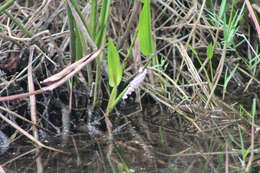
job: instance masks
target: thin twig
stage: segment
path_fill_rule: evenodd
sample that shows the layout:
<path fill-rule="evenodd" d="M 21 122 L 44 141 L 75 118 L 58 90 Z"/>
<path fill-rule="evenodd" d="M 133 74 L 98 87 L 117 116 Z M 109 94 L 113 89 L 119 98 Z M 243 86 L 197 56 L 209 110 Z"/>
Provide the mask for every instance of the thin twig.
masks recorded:
<path fill-rule="evenodd" d="M 256 28 L 255 28 L 258 34 L 258 38 L 260 42 L 260 27 L 254 12 L 252 7 L 249 1 L 250 0 L 245 0 L 245 2 L 247 6 L 249 12 L 251 16 Z"/>
<path fill-rule="evenodd" d="M 28 88 L 29 92 L 31 92 L 35 91 L 34 87 L 33 78 L 32 62 L 34 51 L 34 46 L 31 46 L 30 49 L 30 53 L 29 60 L 28 65 L 29 63 L 28 70 Z M 30 103 L 31 119 L 34 124 L 37 124 L 37 120 L 36 105 L 36 100 L 35 95 L 31 95 L 33 96 L 30 96 Z M 38 156 L 40 152 L 40 150 L 38 147 L 36 151 L 35 150 L 35 155 L 39 157 L 36 158 L 37 172 L 38 173 L 43 173 L 43 167 L 42 163 L 41 158 L 42 157 Z M 34 126 L 32 127 L 33 133 L 33 135 L 35 139 L 39 141 L 39 136 L 37 128 Z"/>
<path fill-rule="evenodd" d="M 81 59 L 63 69 L 62 71 L 48 78 L 41 82 L 43 84 L 49 84 L 48 86 L 41 88 L 41 89 L 26 93 L 18 94 L 10 96 L 0 97 L 0 102 L 14 100 L 16 99 L 28 97 L 32 95 L 40 94 L 46 91 L 50 91 L 53 90 L 61 85 L 67 81 L 77 73 L 86 65 L 91 62 L 96 58 L 97 58 L 102 51 L 101 48 L 93 53 L 84 57 Z"/>
<path fill-rule="evenodd" d="M 134 4 L 133 11 L 128 22 L 128 24 L 125 32 L 121 38 L 120 37 L 119 46 L 118 45 L 119 49 L 121 49 L 125 41 L 126 40 L 127 40 L 128 35 L 129 37 L 130 32 L 132 32 L 131 28 L 138 14 L 138 10 L 139 12 L 141 7 L 141 2 L 137 1 L 134 1 Z"/>

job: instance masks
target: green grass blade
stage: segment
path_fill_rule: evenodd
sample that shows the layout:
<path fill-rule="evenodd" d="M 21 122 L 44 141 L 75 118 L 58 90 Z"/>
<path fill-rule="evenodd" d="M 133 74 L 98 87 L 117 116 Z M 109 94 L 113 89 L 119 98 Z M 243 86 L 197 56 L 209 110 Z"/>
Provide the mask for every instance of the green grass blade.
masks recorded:
<path fill-rule="evenodd" d="M 84 43 L 88 43 L 94 50 L 98 48 L 97 47 L 92 39 L 89 34 L 88 28 L 86 26 L 85 21 L 81 16 L 80 17 L 81 13 L 77 11 L 77 10 L 72 3 L 71 0 L 67 0 L 67 2 L 69 6 L 74 19 L 83 36 L 85 36 L 81 39 L 82 41 L 84 37 Z"/>
<path fill-rule="evenodd" d="M 70 6 L 67 3 L 67 10 L 68 20 L 70 31 L 70 47 L 71 55 L 74 60 L 80 60 L 78 59 L 82 58 L 83 54 L 84 37 L 83 37 L 79 27 L 78 27 L 76 22 L 73 16 Z"/>
<path fill-rule="evenodd" d="M 76 35 L 75 28 L 76 24 L 74 19 L 70 8 L 68 4 L 67 3 L 66 8 L 68 17 L 68 21 L 70 32 L 70 49 L 71 55 L 74 59 L 76 56 Z"/>
<path fill-rule="evenodd" d="M 212 81 L 213 81 L 213 77 L 214 79 L 213 74 L 214 76 L 213 71 L 212 61 L 213 53 L 213 47 L 212 42 L 211 42 L 207 49 L 207 57 L 209 60 L 210 66 L 211 80 Z"/>
<path fill-rule="evenodd" d="M 251 118 L 254 119 L 256 114 L 256 98 L 253 99 L 252 110 L 252 114 Z"/>
<path fill-rule="evenodd" d="M 196 58 L 200 64 L 202 69 L 203 69 L 204 72 L 210 85 L 211 85 L 211 81 L 209 77 L 209 75 L 205 67 L 200 59 L 200 57 L 198 55 L 197 51 L 190 45 L 188 45 L 188 46 L 195 55 Z"/>
<path fill-rule="evenodd" d="M 75 9 L 80 18 L 88 32 L 89 32 L 89 30 L 85 19 L 84 18 L 83 14 L 81 12 L 77 2 L 75 0 L 71 0 L 71 2 Z"/>
<path fill-rule="evenodd" d="M 102 50 L 105 46 L 106 40 L 106 30 L 109 13 L 110 6 L 111 2 L 111 0 L 104 0 L 102 1 L 101 12 L 99 18 L 98 28 L 96 32 L 97 32 L 97 34 L 95 38 L 95 42 L 98 48 L 102 48 Z M 101 56 L 97 59 L 96 64 L 96 73 L 95 84 L 96 82 L 94 93 L 94 97 L 93 106 L 95 106 L 97 104 L 98 100 L 98 95 L 100 87 L 101 71 L 101 61 L 103 57 L 103 54 L 101 54 Z"/>
<path fill-rule="evenodd" d="M 228 135 L 232 142 L 237 146 L 241 148 L 241 144 L 237 141 L 236 140 L 232 135 L 230 132 Z"/>
<path fill-rule="evenodd" d="M 5 10 L 11 6 L 15 1 L 16 0 L 10 0 L 8 1 L 4 4 L 1 6 L 0 7 L 0 14 Z"/>
<path fill-rule="evenodd" d="M 227 78 L 224 83 L 224 90 L 226 90 L 228 84 L 235 72 L 238 67 L 239 64 L 238 63 Z"/>
<path fill-rule="evenodd" d="M 108 115 L 111 110 L 113 109 L 113 105 L 115 101 L 117 94 L 117 87 L 113 87 L 112 91 L 110 95 L 109 100 L 107 107 L 106 114 Z"/>
<path fill-rule="evenodd" d="M 97 23 L 96 24 L 97 20 L 97 0 L 92 0 L 91 5 L 90 21 L 90 34 L 93 40 L 94 40 L 96 31 L 96 27 Z"/>
<path fill-rule="evenodd" d="M 28 37 L 32 37 L 33 35 L 28 29 L 27 30 L 25 26 L 24 28 L 24 25 L 10 13 L 8 11 L 4 10 L 4 12 L 17 26 L 18 24 L 18 26 Z"/>
<path fill-rule="evenodd" d="M 104 33 L 105 35 L 105 30 L 104 30 L 106 27 L 109 14 L 110 4 L 111 4 L 111 0 L 103 0 L 102 3 L 101 13 L 99 19 L 97 34 L 95 42 L 98 47 L 101 47 L 101 43 L 103 36 Z"/>
<path fill-rule="evenodd" d="M 245 149 L 243 137 L 240 127 L 238 126 L 239 133 L 240 141 L 241 149 L 242 155 L 245 151 Z"/>
<path fill-rule="evenodd" d="M 75 29 L 76 29 L 76 58 L 75 56 L 76 60 L 77 60 L 81 59 L 83 56 L 83 46 L 85 47 L 87 46 L 84 46 L 84 39 L 79 28 L 78 27 L 77 25 Z"/>
<path fill-rule="evenodd" d="M 125 94 L 130 86 L 129 84 L 119 95 L 118 98 L 117 96 L 110 108 L 108 113 L 115 107 Z"/>
<path fill-rule="evenodd" d="M 226 6 L 227 0 L 223 0 L 221 3 L 219 15 L 218 14 L 219 19 L 221 19 L 226 11 Z"/>

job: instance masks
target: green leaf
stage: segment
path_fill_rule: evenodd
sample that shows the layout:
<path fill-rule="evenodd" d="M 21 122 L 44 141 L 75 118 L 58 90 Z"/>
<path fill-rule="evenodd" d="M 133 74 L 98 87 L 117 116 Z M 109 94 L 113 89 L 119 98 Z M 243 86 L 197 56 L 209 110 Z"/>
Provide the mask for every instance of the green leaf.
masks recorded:
<path fill-rule="evenodd" d="M 108 40 L 108 69 L 109 81 L 109 85 L 112 87 L 118 86 L 121 81 L 122 77 L 122 69 L 120 65 L 120 58 L 117 50 L 113 43 L 112 39 L 110 37 Z"/>
<path fill-rule="evenodd" d="M 83 45 L 84 39 L 83 35 L 82 35 L 80 30 L 78 26 L 75 27 L 76 32 L 75 30 L 76 34 L 76 38 L 75 42 L 76 46 L 76 56 L 74 58 L 77 60 L 81 59 L 83 55 Z"/>
<path fill-rule="evenodd" d="M 207 57 L 210 59 L 212 59 L 213 55 L 213 47 L 212 42 L 211 42 L 208 47 L 207 50 Z"/>
<path fill-rule="evenodd" d="M 144 3 L 144 5 L 140 15 L 139 23 L 138 28 L 139 26 L 138 31 L 140 32 L 138 32 L 140 47 L 141 51 L 143 55 L 151 55 L 154 50 L 155 44 L 152 37 L 151 26 L 151 21 L 150 4 L 150 0 L 145 0 Z"/>
<path fill-rule="evenodd" d="M 225 76 L 224 87 L 225 91 L 226 89 L 228 84 L 234 74 L 235 73 L 237 68 L 238 68 L 239 64 L 238 63 L 227 78 Z M 228 68 L 227 69 L 228 71 Z"/>
<path fill-rule="evenodd" d="M 97 12 L 98 14 L 97 7 L 97 0 L 93 0 L 91 1 L 91 5 L 90 20 L 90 34 L 93 40 L 96 40 L 94 39 L 95 37 L 96 32 L 97 20 Z"/>
<path fill-rule="evenodd" d="M 87 23 L 84 17 L 84 16 L 81 11 L 78 3 L 76 0 L 71 0 L 71 2 L 73 6 L 78 14 L 85 27 L 87 30 L 88 32 L 89 30 L 87 26 Z"/>
<path fill-rule="evenodd" d="M 70 32 L 70 46 L 71 54 L 72 56 L 74 61 L 81 59 L 83 55 L 83 44 L 84 38 L 79 27 L 78 27 L 76 22 L 73 16 L 70 6 L 67 3 L 67 12 L 69 24 Z"/>
<path fill-rule="evenodd" d="M 2 13 L 2 11 L 3 11 L 10 7 L 15 1 L 16 0 L 10 0 L 6 2 L 0 6 L 0 13 Z M 3 2 L 2 0 L 1 4 Z"/>
<path fill-rule="evenodd" d="M 105 27 L 106 29 L 108 19 L 110 6 L 111 4 L 111 0 L 102 0 L 100 15 L 98 20 L 99 20 L 97 28 L 97 32 L 95 40 L 96 45 L 99 47 L 101 47 L 102 38 L 103 38 L 105 34 L 106 36 Z"/>
<path fill-rule="evenodd" d="M 115 101 L 117 94 L 117 87 L 113 87 L 112 91 L 110 95 L 109 100 L 107 107 L 106 113 L 108 114 L 113 108 L 113 105 Z"/>
<path fill-rule="evenodd" d="M 71 55 L 75 60 L 76 54 L 76 31 L 75 27 L 76 29 L 76 24 L 70 8 L 68 4 L 67 4 L 66 8 L 67 10 L 68 20 L 70 31 L 70 47 Z"/>
<path fill-rule="evenodd" d="M 212 61 L 213 53 L 213 49 L 212 42 L 211 42 L 207 49 L 207 57 L 209 60 L 210 67 L 211 81 L 213 81 L 213 75 L 214 77 L 213 70 Z"/>
<path fill-rule="evenodd" d="M 219 14 L 220 15 L 218 15 L 220 19 L 221 19 L 224 14 L 226 10 L 226 8 L 227 0 L 223 0 L 221 3 Z"/>

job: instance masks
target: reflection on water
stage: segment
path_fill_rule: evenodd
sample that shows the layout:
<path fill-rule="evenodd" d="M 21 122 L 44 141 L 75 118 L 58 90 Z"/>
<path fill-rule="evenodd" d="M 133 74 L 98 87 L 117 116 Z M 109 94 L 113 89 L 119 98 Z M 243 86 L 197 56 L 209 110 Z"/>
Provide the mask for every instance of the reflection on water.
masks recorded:
<path fill-rule="evenodd" d="M 8 149 L 9 147 L 9 140 L 7 136 L 0 130 L 0 155 L 4 154 Z"/>
<path fill-rule="evenodd" d="M 202 135 L 193 124 L 178 115 L 166 112 L 158 112 L 159 108 L 156 105 L 144 107 L 143 111 L 138 111 L 138 106 L 134 105 L 129 111 L 113 117 L 114 135 L 112 144 L 109 143 L 105 132 L 99 133 L 94 136 L 90 136 L 90 133 L 79 131 L 70 135 L 66 144 L 62 144 L 62 136 L 53 136 L 46 139 L 47 145 L 64 150 L 69 154 L 57 153 L 42 148 L 40 155 L 45 169 L 44 173 L 51 173 L 55 172 L 59 173 L 98 172 L 127 172 L 145 172 L 149 173 L 156 172 L 161 173 L 184 172 L 210 172 L 214 171 L 221 172 L 225 171 L 225 147 L 223 148 L 225 138 L 219 133 L 217 126 L 214 130 L 212 123 L 219 123 L 224 119 L 219 111 L 215 112 L 210 112 L 209 116 L 204 115 L 203 118 L 197 120 L 197 124 L 200 124 L 201 129 L 206 133 Z M 35 155 L 32 151 L 26 155 L 19 158 L 22 154 L 33 149 L 31 144 L 25 145 L 21 145 L 15 142 L 10 146 L 10 150 L 1 156 L 0 163 L 8 172 L 36 172 Z M 233 131 L 232 122 L 223 121 L 221 125 L 229 132 Z M 211 130 L 207 124 L 211 124 Z M 9 160 L 16 158 L 13 162 Z M 106 155 L 111 151 L 111 155 Z M 216 118 L 207 118 L 212 116 Z M 87 131 L 90 128 L 86 127 Z"/>

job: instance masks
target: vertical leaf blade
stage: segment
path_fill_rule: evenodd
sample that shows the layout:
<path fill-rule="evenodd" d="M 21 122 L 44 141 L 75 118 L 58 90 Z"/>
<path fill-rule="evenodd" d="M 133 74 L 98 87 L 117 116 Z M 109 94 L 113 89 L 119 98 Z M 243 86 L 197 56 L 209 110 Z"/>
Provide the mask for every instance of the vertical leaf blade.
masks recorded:
<path fill-rule="evenodd" d="M 115 101 L 117 94 L 117 87 L 113 87 L 111 94 L 110 92 L 109 102 L 108 103 L 106 112 L 108 113 L 113 109 L 113 105 Z"/>
<path fill-rule="evenodd" d="M 139 30 L 138 35 L 139 37 L 140 47 L 142 54 L 147 55 L 151 55 L 154 49 L 154 43 L 152 38 L 151 25 L 151 21 L 150 4 L 150 0 L 145 0 L 144 3 L 144 5 L 140 15 L 139 23 L 138 28 Z"/>
<path fill-rule="evenodd" d="M 207 50 L 207 57 L 210 59 L 212 59 L 213 55 L 213 47 L 212 42 L 211 42 L 208 47 Z"/>
<path fill-rule="evenodd" d="M 108 69 L 109 81 L 109 85 L 112 87 L 118 86 L 121 81 L 122 77 L 122 69 L 120 65 L 120 58 L 117 50 L 113 43 L 112 39 L 110 37 L 108 40 Z"/>
<path fill-rule="evenodd" d="M 66 6 L 68 18 L 68 20 L 70 31 L 70 45 L 71 55 L 74 59 L 76 56 L 76 34 L 75 27 L 76 29 L 76 24 L 74 20 L 74 18 L 72 14 L 71 10 L 68 4 Z"/>

